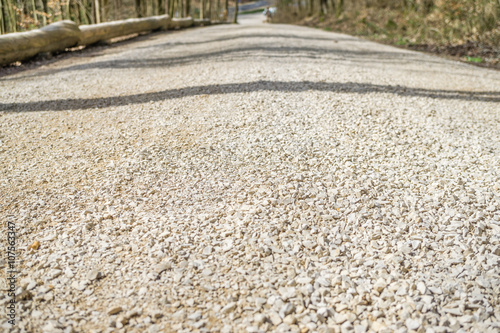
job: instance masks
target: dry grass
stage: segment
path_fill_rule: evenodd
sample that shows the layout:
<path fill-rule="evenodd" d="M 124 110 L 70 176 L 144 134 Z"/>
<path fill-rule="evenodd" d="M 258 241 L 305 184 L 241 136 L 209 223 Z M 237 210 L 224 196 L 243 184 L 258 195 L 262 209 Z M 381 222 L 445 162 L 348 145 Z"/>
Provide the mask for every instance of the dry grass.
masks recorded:
<path fill-rule="evenodd" d="M 309 16 L 306 9 L 299 10 L 297 6 L 280 4 L 280 9 L 274 21 L 304 25 L 361 36 L 373 40 L 394 45 L 436 53 L 458 58 L 462 60 L 490 66 L 500 68 L 500 2 L 496 0 L 461 0 L 435 1 L 434 5 L 424 10 L 423 4 L 425 0 L 413 1 L 416 5 L 410 8 L 399 5 L 389 5 L 386 0 L 371 1 L 367 0 L 362 3 L 358 1 L 348 2 L 341 13 L 330 8 L 323 14 L 319 12 Z"/>

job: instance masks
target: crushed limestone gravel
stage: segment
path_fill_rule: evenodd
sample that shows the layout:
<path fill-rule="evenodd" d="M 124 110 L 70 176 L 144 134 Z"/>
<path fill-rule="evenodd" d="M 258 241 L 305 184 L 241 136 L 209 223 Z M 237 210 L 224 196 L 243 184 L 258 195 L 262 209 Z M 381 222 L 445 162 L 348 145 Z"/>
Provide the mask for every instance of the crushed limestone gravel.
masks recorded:
<path fill-rule="evenodd" d="M 358 38 L 301 27 L 261 24 L 262 16 L 242 16 L 242 24 L 217 26 L 154 35 L 133 43 L 85 53 L 36 69 L 0 77 L 0 220 L 16 222 L 20 277 L 17 283 L 18 321 L 13 328 L 4 314 L 0 318 L 1 330 L 17 332 L 432 332 L 499 332 L 500 320 L 500 73 L 369 42 Z M 4 309 L 10 299 L 1 292 L 0 306 Z M 7 263 L 2 257 L 0 264 L 4 275 Z"/>

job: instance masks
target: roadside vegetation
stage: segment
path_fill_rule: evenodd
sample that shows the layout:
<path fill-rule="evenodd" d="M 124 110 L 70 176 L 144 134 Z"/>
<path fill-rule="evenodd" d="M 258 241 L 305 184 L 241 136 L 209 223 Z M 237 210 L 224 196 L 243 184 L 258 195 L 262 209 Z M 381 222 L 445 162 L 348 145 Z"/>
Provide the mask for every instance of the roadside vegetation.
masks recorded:
<path fill-rule="evenodd" d="M 168 14 L 172 17 L 184 17 L 191 16 L 195 18 L 209 18 L 213 20 L 227 19 L 227 9 L 230 3 L 234 5 L 234 1 L 224 0 L 0 0 L 0 33 L 6 33 L 24 31 L 41 27 L 54 22 L 67 19 L 79 24 L 92 24 L 123 19 Z"/>
<path fill-rule="evenodd" d="M 277 13 L 273 20 L 275 22 L 300 24 L 360 36 L 381 42 L 449 56 L 465 61 L 500 68 L 500 0 L 279 0 Z"/>

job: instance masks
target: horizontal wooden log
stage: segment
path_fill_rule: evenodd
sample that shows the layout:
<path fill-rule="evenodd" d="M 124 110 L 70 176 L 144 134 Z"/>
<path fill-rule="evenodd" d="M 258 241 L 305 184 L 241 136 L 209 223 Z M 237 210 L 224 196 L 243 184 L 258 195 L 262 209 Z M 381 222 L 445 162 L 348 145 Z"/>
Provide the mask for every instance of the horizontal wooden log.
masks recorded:
<path fill-rule="evenodd" d="M 187 28 L 193 26 L 194 20 L 190 17 L 186 18 L 173 18 L 169 26 L 169 29 L 178 29 Z"/>
<path fill-rule="evenodd" d="M 84 25 L 80 26 L 81 36 L 79 45 L 90 45 L 99 42 L 122 36 L 130 35 L 136 33 L 151 31 L 160 29 L 167 30 L 170 24 L 170 17 L 166 14 L 161 16 L 156 16 L 137 19 L 129 19 L 120 21 L 116 21 L 92 25 Z"/>
<path fill-rule="evenodd" d="M 60 52 L 77 45 L 89 45 L 114 38 L 148 31 L 187 28 L 195 25 L 200 26 L 213 24 L 208 19 L 200 20 L 194 20 L 191 17 L 170 19 L 169 15 L 161 15 L 152 17 L 137 19 L 130 19 L 99 24 L 91 25 L 83 25 L 79 27 L 72 21 L 62 21 L 51 24 L 43 28 L 21 33 L 13 33 L 4 35 L 0 35 L 0 65 L 5 65 L 30 58 L 40 53 L 49 52 Z"/>
<path fill-rule="evenodd" d="M 211 23 L 210 19 L 194 19 L 193 24 L 193 25 L 197 27 L 202 26 L 206 26 L 211 25 Z"/>
<path fill-rule="evenodd" d="M 12 63 L 16 61 L 21 61 L 34 56 L 39 53 L 48 52 L 58 52 L 77 45 L 80 38 L 80 31 L 77 25 L 71 21 L 62 21 L 54 23 L 42 28 L 26 32 L 6 34 L 7 35 L 0 35 L 0 65 L 4 65 Z"/>

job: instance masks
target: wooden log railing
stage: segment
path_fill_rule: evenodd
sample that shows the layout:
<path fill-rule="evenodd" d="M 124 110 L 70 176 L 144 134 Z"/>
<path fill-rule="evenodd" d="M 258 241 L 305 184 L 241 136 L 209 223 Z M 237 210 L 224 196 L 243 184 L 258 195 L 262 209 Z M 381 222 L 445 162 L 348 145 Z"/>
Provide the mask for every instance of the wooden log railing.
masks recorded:
<path fill-rule="evenodd" d="M 79 42 L 81 33 L 77 25 L 71 21 L 62 21 L 54 23 L 42 28 L 26 32 L 16 33 L 12 33 L 0 36 L 0 65 L 4 65 L 30 58 L 40 53 L 64 51 L 67 48 L 73 47 Z"/>
<path fill-rule="evenodd" d="M 189 17 L 185 18 L 176 18 L 172 19 L 170 25 L 169 24 L 169 29 L 178 29 L 187 28 L 193 26 L 193 22 L 194 22 L 193 18 Z"/>
<path fill-rule="evenodd" d="M 158 30 L 164 30 L 181 29 L 196 26 L 204 26 L 216 23 L 207 19 L 201 20 L 194 20 L 190 17 L 186 18 L 176 18 L 172 19 L 167 15 L 110 22 L 92 25 L 87 25 L 77 26 L 74 22 L 66 20 L 51 24 L 43 28 L 25 32 L 0 35 L 0 66 L 10 64 L 14 62 L 26 60 L 38 54 L 48 52 L 62 52 L 69 48 L 81 45 L 89 45 L 119 37 L 139 33 Z"/>
<path fill-rule="evenodd" d="M 160 30 L 167 30 L 171 21 L 169 15 L 164 15 L 160 16 L 156 16 L 144 18 L 137 18 L 91 25 L 82 25 L 79 27 L 81 34 L 79 45 L 89 45 L 114 38 L 149 31 Z"/>

